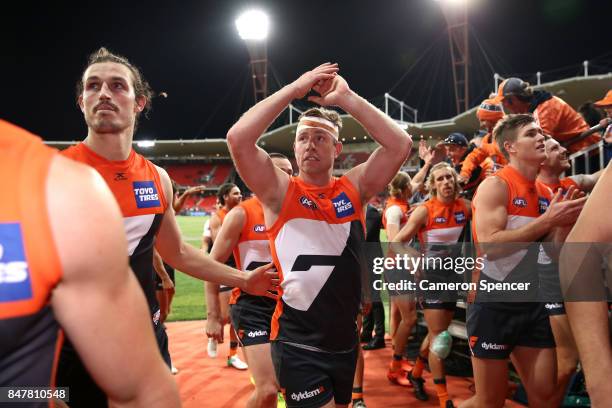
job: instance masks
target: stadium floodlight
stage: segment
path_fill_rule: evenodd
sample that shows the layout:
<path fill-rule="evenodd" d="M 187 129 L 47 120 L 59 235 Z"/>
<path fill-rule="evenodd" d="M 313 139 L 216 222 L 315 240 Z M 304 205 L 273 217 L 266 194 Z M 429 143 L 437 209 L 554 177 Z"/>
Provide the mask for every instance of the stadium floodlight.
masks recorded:
<path fill-rule="evenodd" d="M 263 12 L 259 10 L 248 10 L 240 15 L 235 21 L 240 37 L 244 40 L 265 40 L 267 37 L 269 25 L 269 20 L 267 15 Z"/>
<path fill-rule="evenodd" d="M 442 4 L 443 5 L 455 6 L 459 6 L 467 4 L 468 0 L 433 0 L 435 1 Z"/>
<path fill-rule="evenodd" d="M 147 140 L 137 141 L 137 146 L 143 148 L 155 147 L 155 141 Z"/>

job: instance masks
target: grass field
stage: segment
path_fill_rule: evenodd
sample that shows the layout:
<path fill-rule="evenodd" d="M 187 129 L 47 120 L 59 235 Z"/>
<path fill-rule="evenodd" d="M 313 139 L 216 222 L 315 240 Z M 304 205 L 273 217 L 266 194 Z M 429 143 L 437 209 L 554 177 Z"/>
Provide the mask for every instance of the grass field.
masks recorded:
<path fill-rule="evenodd" d="M 176 294 L 172 303 L 172 309 L 167 321 L 192 320 L 197 320 L 206 318 L 206 307 L 204 286 L 204 282 L 177 271 L 176 276 Z M 200 249 L 203 226 L 208 217 L 201 217 L 179 216 L 177 218 L 184 240 L 195 247 Z"/>
<path fill-rule="evenodd" d="M 168 321 L 199 320 L 206 318 L 206 304 L 205 297 L 204 282 L 177 271 L 176 276 L 176 294 L 173 301 L 171 313 L 168 318 Z M 185 241 L 197 248 L 200 248 L 203 226 L 208 217 L 177 216 L 178 223 Z M 383 229 L 381 232 L 381 241 L 386 240 L 386 236 Z M 388 308 L 386 294 L 384 291 L 383 298 L 386 308 Z M 388 316 L 388 309 L 385 314 Z"/>

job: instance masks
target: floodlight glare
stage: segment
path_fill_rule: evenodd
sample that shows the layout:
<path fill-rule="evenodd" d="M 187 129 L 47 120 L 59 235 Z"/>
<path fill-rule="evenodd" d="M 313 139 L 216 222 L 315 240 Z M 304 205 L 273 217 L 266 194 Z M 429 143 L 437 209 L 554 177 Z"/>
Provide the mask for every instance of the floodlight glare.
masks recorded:
<path fill-rule="evenodd" d="M 249 10 L 240 15 L 235 21 L 240 37 L 244 40 L 262 40 L 266 39 L 268 33 L 269 23 L 268 16 L 260 10 Z"/>
<path fill-rule="evenodd" d="M 143 148 L 155 147 L 155 141 L 147 140 L 137 141 L 137 146 Z"/>

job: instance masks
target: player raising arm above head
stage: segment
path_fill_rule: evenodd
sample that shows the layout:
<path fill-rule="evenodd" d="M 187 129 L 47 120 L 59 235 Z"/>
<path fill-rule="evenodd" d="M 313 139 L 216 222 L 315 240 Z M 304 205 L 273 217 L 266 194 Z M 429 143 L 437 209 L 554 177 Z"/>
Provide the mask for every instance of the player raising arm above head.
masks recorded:
<path fill-rule="evenodd" d="M 387 183 L 406 159 L 412 145 L 412 139 L 388 117 L 350 89 L 346 81 L 338 73 L 338 64 L 325 63 L 312 70 L 305 73 L 295 81 L 251 108 L 228 132 L 228 143 L 237 168 L 244 181 L 258 196 L 264 205 L 267 225 L 271 225 L 275 220 L 274 213 L 278 214 L 290 177 L 273 165 L 267 153 L 256 145 L 256 141 L 272 123 L 277 116 L 295 99 L 300 99 L 313 90 L 321 96 L 309 96 L 309 100 L 323 106 L 338 106 L 356 118 L 377 142 L 381 145 L 366 162 L 350 170 L 346 175 L 357 188 L 363 201 L 384 189 Z M 301 157 L 296 156 L 300 170 L 300 176 L 307 182 L 318 185 L 327 183 L 331 175 L 332 167 L 321 175 L 308 169 L 320 167 L 325 158 L 306 154 Z M 336 138 L 334 142 L 335 150 L 334 159 L 340 154 L 343 145 Z M 296 138 L 296 154 L 298 145 L 310 142 Z"/>

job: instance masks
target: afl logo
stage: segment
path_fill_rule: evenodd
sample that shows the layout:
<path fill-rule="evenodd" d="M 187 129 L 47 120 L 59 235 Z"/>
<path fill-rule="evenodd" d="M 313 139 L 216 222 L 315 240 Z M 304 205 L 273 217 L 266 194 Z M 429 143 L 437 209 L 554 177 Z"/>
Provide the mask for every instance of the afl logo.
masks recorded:
<path fill-rule="evenodd" d="M 305 196 L 301 196 L 299 199 L 300 204 L 306 208 L 313 210 L 316 210 L 317 208 L 316 204 Z"/>
<path fill-rule="evenodd" d="M 518 197 L 513 199 L 513 204 L 517 207 L 523 208 L 527 207 L 527 200 L 521 197 Z"/>
<path fill-rule="evenodd" d="M 266 231 L 265 225 L 259 224 L 258 224 L 254 226 L 253 230 L 257 233 L 262 233 Z"/>
<path fill-rule="evenodd" d="M 442 224 L 447 222 L 447 219 L 444 217 L 435 217 L 434 220 L 434 222 L 438 224 Z"/>

